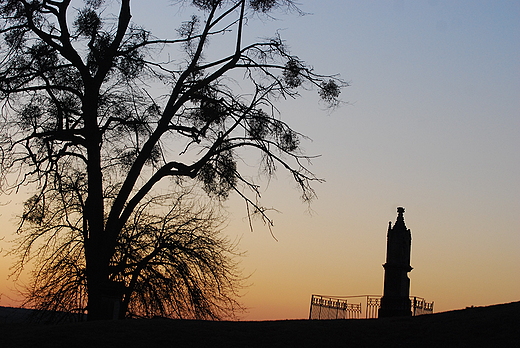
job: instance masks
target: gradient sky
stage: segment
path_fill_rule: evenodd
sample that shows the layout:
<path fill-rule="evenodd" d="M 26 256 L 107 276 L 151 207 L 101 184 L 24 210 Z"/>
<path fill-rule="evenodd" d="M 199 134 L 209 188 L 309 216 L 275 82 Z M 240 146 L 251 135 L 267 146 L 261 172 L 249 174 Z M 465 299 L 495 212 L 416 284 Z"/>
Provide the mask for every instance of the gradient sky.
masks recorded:
<path fill-rule="evenodd" d="M 261 223 L 257 223 L 253 232 L 249 231 L 244 203 L 234 196 L 226 204 L 230 212 L 229 237 L 241 239 L 240 248 L 248 253 L 242 260 L 243 274 L 251 274 L 241 302 L 250 309 L 241 317 L 245 320 L 307 318 L 311 294 L 336 295 L 381 294 L 388 221 L 395 221 L 397 206 L 406 207 L 405 222 L 412 233 L 411 294 L 435 301 L 435 311 L 439 311 L 520 300 L 520 1 L 397 0 L 393 1 L 301 0 L 301 9 L 310 15 L 280 14 L 277 21 L 258 21 L 249 23 L 249 38 L 270 36 L 279 28 L 294 53 L 324 74 L 338 73 L 352 85 L 343 92 L 344 105 L 332 113 L 324 110 L 314 92 L 304 93 L 301 99 L 280 102 L 279 106 L 286 122 L 313 140 L 302 142 L 307 154 L 321 154 L 310 168 L 327 182 L 315 186 L 319 198 L 310 207 L 302 203 L 287 173 L 278 172 L 276 180 L 262 183 L 264 205 L 275 207 L 281 213 L 273 213 L 275 240 Z M 134 20 L 157 34 L 171 30 L 169 23 L 187 19 L 192 10 L 168 7 L 168 0 L 135 1 Z M 8 259 L 4 257 L 0 268 L 1 292 L 0 304 L 9 304 Z M 9 239 L 14 229 L 9 222 L 12 207 L 2 208 L 2 235 Z"/>

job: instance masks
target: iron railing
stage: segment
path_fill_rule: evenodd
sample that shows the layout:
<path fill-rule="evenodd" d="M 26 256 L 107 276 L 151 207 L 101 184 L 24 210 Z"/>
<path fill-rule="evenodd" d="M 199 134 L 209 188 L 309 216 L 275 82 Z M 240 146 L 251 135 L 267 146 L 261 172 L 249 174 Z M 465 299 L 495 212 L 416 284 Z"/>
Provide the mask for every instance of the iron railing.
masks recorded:
<path fill-rule="evenodd" d="M 359 319 L 360 315 L 362 311 L 361 304 L 353 303 L 348 303 L 346 299 L 316 295 L 312 295 L 309 319 Z"/>
<path fill-rule="evenodd" d="M 416 297 L 410 297 L 410 298 L 412 302 L 412 315 L 415 316 L 427 314 L 432 314 L 433 310 L 434 302 L 426 302 L 424 298 Z"/>
<path fill-rule="evenodd" d="M 381 303 L 381 296 L 377 295 L 336 296 L 312 295 L 309 315 L 309 319 L 314 320 L 349 319 L 369 319 L 378 317 L 378 313 Z M 412 315 L 415 316 L 433 313 L 434 302 L 426 302 L 423 297 L 410 296 Z M 363 316 L 363 307 L 365 314 Z"/>

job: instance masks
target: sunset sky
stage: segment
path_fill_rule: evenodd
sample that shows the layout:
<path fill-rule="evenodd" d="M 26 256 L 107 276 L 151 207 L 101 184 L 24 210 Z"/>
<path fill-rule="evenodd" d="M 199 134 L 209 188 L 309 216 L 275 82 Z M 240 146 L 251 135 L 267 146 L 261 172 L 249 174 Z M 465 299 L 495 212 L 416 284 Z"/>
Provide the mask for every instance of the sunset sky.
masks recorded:
<path fill-rule="evenodd" d="M 240 238 L 240 249 L 248 253 L 242 260 L 244 275 L 251 275 L 241 301 L 250 310 L 241 316 L 243 320 L 307 318 L 311 294 L 334 295 L 382 294 L 383 268 L 388 221 L 395 222 L 397 206 L 405 207 L 405 221 L 412 234 L 411 294 L 435 301 L 435 312 L 520 300 L 520 1 L 403 0 L 373 1 L 329 0 L 300 0 L 300 8 L 309 15 L 277 13 L 276 20 L 258 20 L 249 22 L 247 38 L 268 37 L 278 29 L 293 53 L 312 65 L 318 73 L 338 74 L 352 85 L 341 94 L 345 104 L 332 112 L 325 110 L 314 91 L 304 92 L 301 99 L 282 101 L 278 104 L 284 120 L 311 139 L 301 143 L 308 155 L 320 155 L 310 168 L 327 182 L 315 186 L 319 198 L 309 206 L 300 201 L 296 186 L 287 173 L 280 170 L 274 180 L 261 182 L 263 204 L 279 210 L 270 214 L 274 221 L 273 236 L 259 221 L 250 232 L 244 203 L 234 196 L 227 203 L 230 219 L 226 233 L 233 239 Z M 179 9 L 166 0 L 134 1 L 133 20 L 158 35 L 174 30 L 180 21 L 188 19 L 192 12 L 190 8 Z M 0 209 L 0 248 L 5 248 L 15 228 L 11 218 L 18 208 L 15 198 L 0 197 L 0 203 L 14 202 Z M 11 305 L 12 285 L 7 279 L 9 258 L 2 258 L 0 265 L 0 305 Z"/>

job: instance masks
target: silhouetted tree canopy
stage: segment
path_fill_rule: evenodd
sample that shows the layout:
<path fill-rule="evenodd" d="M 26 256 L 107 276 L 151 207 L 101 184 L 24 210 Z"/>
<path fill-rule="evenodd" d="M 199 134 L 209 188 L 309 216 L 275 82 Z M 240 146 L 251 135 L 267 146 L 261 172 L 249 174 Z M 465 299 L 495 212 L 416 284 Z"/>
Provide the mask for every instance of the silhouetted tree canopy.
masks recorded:
<path fill-rule="evenodd" d="M 256 14 L 267 14 L 277 9 L 298 10 L 291 0 L 199 0 L 174 2 L 175 6 L 193 5 L 195 14 L 180 26 L 174 38 L 157 38 L 148 30 L 131 21 L 131 1 L 1 0 L 0 5 L 0 74 L 2 187 L 6 192 L 28 185 L 36 194 L 26 202 L 20 232 L 26 242 L 21 263 L 28 261 L 34 245 L 41 242 L 50 253 L 39 261 L 41 271 L 35 274 L 35 287 L 42 289 L 81 285 L 76 295 L 67 290 L 67 296 L 78 296 L 78 306 L 87 301 L 89 320 L 112 317 L 108 304 L 118 283 L 127 315 L 177 314 L 185 316 L 191 308 L 193 317 L 215 317 L 231 297 L 234 287 L 221 287 L 219 282 L 234 281 L 236 274 L 225 255 L 234 249 L 213 232 L 215 218 L 212 214 L 176 204 L 173 212 L 161 197 L 175 200 L 174 196 L 160 194 L 166 185 L 181 187 L 197 182 L 213 199 L 224 200 L 233 190 L 245 200 L 252 213 L 257 213 L 271 223 L 259 201 L 258 186 L 239 166 L 241 148 L 255 149 L 261 156 L 260 171 L 271 176 L 279 166 L 291 173 L 306 201 L 315 197 L 310 183 L 318 180 L 306 166 L 309 159 L 300 149 L 300 135 L 281 119 L 274 104 L 279 98 L 296 98 L 300 88 L 315 89 L 329 106 L 337 106 L 340 89 L 345 83 L 332 76 L 319 75 L 299 57 L 292 55 L 279 35 L 255 42 L 244 42 L 245 21 Z M 139 260 L 170 249 L 160 248 L 163 236 L 172 245 L 185 246 L 165 256 L 161 270 Z M 213 246 L 216 255 L 191 254 L 186 235 Z M 188 228 L 190 233 L 179 235 L 173 231 L 186 220 L 199 215 L 204 216 Z M 165 294 L 169 291 L 186 292 L 189 301 L 181 305 Z M 214 281 L 190 280 L 192 274 L 181 270 L 183 262 L 201 277 L 213 277 Z M 222 36 L 235 38 L 214 50 L 209 41 L 218 41 Z M 240 92 L 234 86 L 235 70 L 243 76 Z M 59 300 L 46 298 L 53 290 L 42 294 L 42 302 Z M 156 214 L 146 209 L 162 205 Z M 187 258 L 176 264 L 175 257 Z M 200 289 L 201 281 L 209 288 Z M 188 215 L 178 214 L 177 207 Z"/>
<path fill-rule="evenodd" d="M 236 300 L 243 280 L 234 257 L 239 255 L 235 244 L 221 234 L 222 222 L 221 215 L 209 205 L 201 206 L 193 192 L 185 191 L 152 197 L 143 201 L 136 209 L 119 234 L 111 261 L 109 277 L 114 290 L 121 299 L 119 317 L 151 318 L 156 316 L 197 319 L 217 319 L 234 317 L 234 311 L 243 309 Z M 15 253 L 20 257 L 16 267 L 21 267 L 33 261 L 36 266 L 33 270 L 32 282 L 21 291 L 25 296 L 25 305 L 45 311 L 57 312 L 55 320 L 60 320 L 59 313 L 84 314 L 88 297 L 84 244 L 81 225 L 82 219 L 81 205 L 76 201 L 84 188 L 83 178 L 78 176 L 68 191 L 54 192 L 55 196 L 43 202 L 34 196 L 27 200 L 22 218 L 24 222 L 24 233 L 18 237 Z"/>

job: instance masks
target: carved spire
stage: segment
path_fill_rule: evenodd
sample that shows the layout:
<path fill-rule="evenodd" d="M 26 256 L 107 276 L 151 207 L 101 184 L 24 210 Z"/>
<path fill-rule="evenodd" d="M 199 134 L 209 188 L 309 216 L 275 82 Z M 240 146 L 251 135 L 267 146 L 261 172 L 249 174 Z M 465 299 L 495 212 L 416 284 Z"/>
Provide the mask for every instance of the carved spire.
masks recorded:
<path fill-rule="evenodd" d="M 394 229 L 398 228 L 406 230 L 406 226 L 404 220 L 404 214 L 405 210 L 404 207 L 398 207 L 397 210 L 398 214 L 395 225 L 394 224 Z"/>

